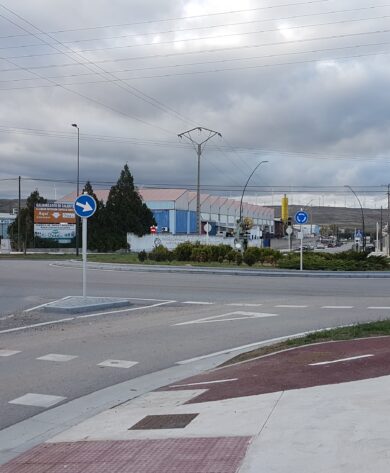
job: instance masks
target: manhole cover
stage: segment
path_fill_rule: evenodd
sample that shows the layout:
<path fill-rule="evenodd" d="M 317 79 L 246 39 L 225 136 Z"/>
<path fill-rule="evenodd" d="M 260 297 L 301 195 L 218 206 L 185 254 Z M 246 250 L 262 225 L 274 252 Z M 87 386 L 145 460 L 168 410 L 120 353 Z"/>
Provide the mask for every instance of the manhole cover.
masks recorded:
<path fill-rule="evenodd" d="M 170 415 L 153 415 L 147 416 L 127 430 L 140 430 L 163 429 L 167 429 L 184 428 L 199 414 L 174 414 Z"/>

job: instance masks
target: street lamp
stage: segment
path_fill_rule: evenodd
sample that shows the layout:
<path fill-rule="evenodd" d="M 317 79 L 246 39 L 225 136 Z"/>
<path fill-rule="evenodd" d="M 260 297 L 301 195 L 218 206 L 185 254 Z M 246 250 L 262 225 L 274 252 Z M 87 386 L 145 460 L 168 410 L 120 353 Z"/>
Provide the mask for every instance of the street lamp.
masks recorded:
<path fill-rule="evenodd" d="M 79 195 L 79 171 L 80 167 L 79 165 L 79 161 L 80 155 L 79 157 L 80 143 L 80 136 L 78 124 L 74 123 L 70 125 L 77 129 L 77 188 L 76 193 L 77 193 L 76 197 L 80 196 Z M 76 256 L 79 256 L 79 219 L 76 215 Z"/>
<path fill-rule="evenodd" d="M 239 219 L 240 225 L 242 220 L 243 204 L 243 199 L 246 189 L 251 178 L 255 172 L 260 166 L 260 165 L 264 163 L 268 163 L 270 161 L 264 160 L 257 164 L 257 165 L 252 172 L 248 178 L 243 190 L 240 203 L 240 214 Z"/>
<path fill-rule="evenodd" d="M 364 252 L 366 247 L 365 236 L 365 224 L 363 208 L 361 202 L 359 198 L 351 186 L 347 185 L 343 186 L 347 188 L 355 195 L 355 196 L 359 204 L 361 210 L 362 218 L 362 230 L 363 236 L 362 234 L 363 240 L 363 250 Z"/>

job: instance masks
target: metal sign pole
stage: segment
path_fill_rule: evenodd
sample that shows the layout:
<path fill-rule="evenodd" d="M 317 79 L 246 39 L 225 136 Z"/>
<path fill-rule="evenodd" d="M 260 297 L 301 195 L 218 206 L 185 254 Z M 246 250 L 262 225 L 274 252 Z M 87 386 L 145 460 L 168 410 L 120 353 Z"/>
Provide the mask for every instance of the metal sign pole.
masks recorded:
<path fill-rule="evenodd" d="M 300 234 L 301 239 L 300 250 L 300 269 L 302 272 L 303 268 L 303 229 L 301 224 L 300 229 L 301 236 Z"/>
<path fill-rule="evenodd" d="M 82 218 L 82 247 L 83 269 L 83 297 L 86 297 L 86 283 L 87 261 L 87 218 Z"/>

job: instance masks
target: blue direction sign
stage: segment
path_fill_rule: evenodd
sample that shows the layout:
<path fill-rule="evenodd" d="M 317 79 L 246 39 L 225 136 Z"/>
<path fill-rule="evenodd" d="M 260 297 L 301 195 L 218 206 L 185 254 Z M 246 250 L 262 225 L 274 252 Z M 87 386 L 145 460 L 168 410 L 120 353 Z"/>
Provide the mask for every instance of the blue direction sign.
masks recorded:
<path fill-rule="evenodd" d="M 91 196 L 87 194 L 82 194 L 76 198 L 74 204 L 74 208 L 75 212 L 79 217 L 84 218 L 88 218 L 92 216 L 95 212 L 97 207 L 95 199 Z"/>
<path fill-rule="evenodd" d="M 295 222 L 298 224 L 306 224 L 308 221 L 308 213 L 302 210 L 300 211 L 298 211 L 295 215 Z"/>

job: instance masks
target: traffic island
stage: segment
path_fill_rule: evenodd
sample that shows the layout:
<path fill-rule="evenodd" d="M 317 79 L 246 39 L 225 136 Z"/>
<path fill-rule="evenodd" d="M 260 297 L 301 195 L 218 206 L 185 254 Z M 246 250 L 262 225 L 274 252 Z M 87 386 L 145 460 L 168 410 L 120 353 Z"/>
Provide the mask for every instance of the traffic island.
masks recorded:
<path fill-rule="evenodd" d="M 112 308 L 125 307 L 130 305 L 130 301 L 128 299 L 111 297 L 77 296 L 71 296 L 66 298 L 55 301 L 45 305 L 41 308 L 46 312 L 59 313 L 77 313 L 88 312 L 96 310 L 103 310 Z"/>

